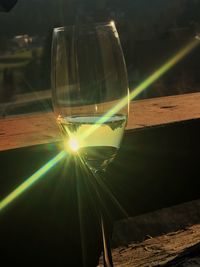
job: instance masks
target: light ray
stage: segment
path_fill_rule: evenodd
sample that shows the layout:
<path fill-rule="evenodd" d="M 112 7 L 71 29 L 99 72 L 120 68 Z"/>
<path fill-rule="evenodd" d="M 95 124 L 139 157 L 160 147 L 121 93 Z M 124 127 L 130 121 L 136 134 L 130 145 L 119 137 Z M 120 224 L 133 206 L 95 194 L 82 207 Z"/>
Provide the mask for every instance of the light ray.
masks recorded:
<path fill-rule="evenodd" d="M 102 173 L 101 175 L 94 171 L 93 171 L 91 167 L 87 162 L 81 155 L 77 154 L 78 158 L 79 158 L 79 162 L 82 166 L 84 168 L 85 172 L 91 175 L 93 179 L 85 179 L 85 183 L 86 182 L 88 186 L 92 187 L 95 193 L 99 203 L 106 213 L 109 215 L 109 210 L 107 210 L 106 203 L 104 203 L 104 201 L 101 195 L 100 191 L 105 193 L 106 195 L 110 197 L 110 200 L 114 206 L 118 208 L 118 209 L 124 217 L 128 217 L 128 215 L 110 189 L 106 184 L 103 178 Z M 97 213 L 99 213 L 99 210 L 97 210 Z M 88 192 L 90 191 L 89 189 Z"/>
<path fill-rule="evenodd" d="M 121 110 L 125 106 L 126 106 L 128 101 L 132 100 L 142 92 L 149 86 L 168 71 L 170 69 L 187 55 L 195 48 L 200 44 L 200 39 L 198 35 L 194 40 L 184 47 L 179 51 L 170 59 L 166 62 L 157 70 L 138 86 L 130 92 L 129 96 L 124 97 L 120 102 L 106 113 L 88 130 L 78 138 L 82 140 L 90 135 L 97 130 L 100 125 L 104 123 L 112 116 Z M 32 175 L 24 182 L 20 185 L 0 202 L 0 211 L 22 194 L 26 190 L 38 180 L 53 167 L 66 155 L 66 151 L 61 151 L 60 153 L 48 162 L 42 167 Z M 78 151 L 78 146 L 73 144 L 74 149 Z"/>
<path fill-rule="evenodd" d="M 50 160 L 43 166 L 33 174 L 20 185 L 7 196 L 0 202 L 0 211 L 6 207 L 6 206 L 12 202 L 18 197 L 26 190 L 29 188 L 45 174 L 51 169 L 66 155 L 66 151 L 62 151 Z"/>
<path fill-rule="evenodd" d="M 100 125 L 104 123 L 111 117 L 118 112 L 125 106 L 127 105 L 128 101 L 132 100 L 145 90 L 154 82 L 167 72 L 170 69 L 180 61 L 194 49 L 200 44 L 200 40 L 198 36 L 196 36 L 196 38 L 188 44 L 185 46 L 172 57 L 167 61 L 158 69 L 153 73 L 138 86 L 131 91 L 128 96 L 124 97 L 121 101 L 106 113 L 97 121 L 95 125 L 91 126 L 81 137 L 80 135 L 80 140 L 82 140 L 87 137 L 95 131 L 97 130 Z"/>

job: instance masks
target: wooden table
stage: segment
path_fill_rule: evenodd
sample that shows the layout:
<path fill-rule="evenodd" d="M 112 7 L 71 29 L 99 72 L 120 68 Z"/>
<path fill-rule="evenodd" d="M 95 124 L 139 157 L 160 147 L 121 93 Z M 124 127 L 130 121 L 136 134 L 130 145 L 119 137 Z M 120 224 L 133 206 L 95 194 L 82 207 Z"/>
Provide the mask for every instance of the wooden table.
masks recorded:
<path fill-rule="evenodd" d="M 156 98 L 143 100 L 133 101 L 130 104 L 130 111 L 128 123 L 126 130 L 128 132 L 136 129 L 157 126 L 164 126 L 164 125 L 176 122 L 181 122 L 200 118 L 200 93 L 191 93 L 193 94 L 188 94 Z M 18 116 L 13 116 L 2 119 L 0 119 L 0 151 L 16 148 L 19 148 L 34 145 L 50 143 L 60 140 L 61 138 L 60 132 L 56 123 L 55 118 L 53 113 L 43 113 L 41 114 L 37 114 Z"/>
<path fill-rule="evenodd" d="M 106 184 L 126 211 L 129 216 L 134 216 L 200 198 L 200 180 L 197 174 L 199 170 L 199 158 L 200 144 L 199 140 L 200 118 L 200 93 L 196 93 L 131 102 L 130 116 L 126 133 L 120 150 L 115 161 L 108 167 Z M 76 179 L 72 161 L 66 169 L 65 161 L 62 161 L 4 210 L 0 213 L 0 230 L 1 242 L 0 247 L 3 256 L 9 261 L 24 262 L 22 251 L 36 264 L 60 264 L 60 266 L 80 266 L 81 249 L 79 215 L 77 195 L 76 182 L 81 182 L 84 177 Z M 24 116 L 14 116 L 0 120 L 0 167 L 1 171 L 0 184 L 0 196 L 3 198 L 58 153 L 62 147 L 61 138 L 52 113 L 43 113 Z M 90 235 L 86 235 L 90 246 L 90 259 L 93 267 L 98 258 L 99 234 L 91 217 L 91 207 L 88 200 L 91 195 L 83 191 L 86 203 L 84 217 L 86 228 Z M 114 219 L 118 220 L 124 218 L 109 200 L 106 204 Z M 13 254 L 12 258 L 7 255 Z"/>

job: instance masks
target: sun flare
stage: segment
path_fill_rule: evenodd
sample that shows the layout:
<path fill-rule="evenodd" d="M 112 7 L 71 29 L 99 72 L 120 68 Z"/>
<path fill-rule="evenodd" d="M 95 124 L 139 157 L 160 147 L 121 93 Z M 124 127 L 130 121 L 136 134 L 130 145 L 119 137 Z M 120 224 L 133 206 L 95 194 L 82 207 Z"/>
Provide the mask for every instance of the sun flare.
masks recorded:
<path fill-rule="evenodd" d="M 78 140 L 75 138 L 71 138 L 68 143 L 68 144 L 70 148 L 73 152 L 77 152 L 78 151 L 80 146 L 79 147 L 79 143 Z"/>
<path fill-rule="evenodd" d="M 127 96 L 123 98 L 119 103 L 102 116 L 96 123 L 81 135 L 80 135 L 78 141 L 75 137 L 71 137 L 66 145 L 68 149 L 75 153 L 80 149 L 80 140 L 82 147 L 84 139 L 88 137 L 95 131 L 112 116 L 117 113 L 126 105 L 128 100 L 132 100 L 142 92 L 148 88 L 149 86 L 163 75 L 192 51 L 195 48 L 200 44 L 199 39 L 200 41 L 200 37 L 198 34 L 193 41 L 189 43 L 180 50 L 172 57 L 161 66 L 153 73 L 142 82 L 137 87 L 130 91 L 129 98 L 127 101 Z M 50 160 L 39 169 L 20 185 L 4 198 L 0 202 L 0 211 L 17 198 L 24 192 L 40 179 L 68 154 L 66 151 L 61 151 L 60 153 Z M 114 22 L 111 21 L 110 23 L 114 28 Z"/>

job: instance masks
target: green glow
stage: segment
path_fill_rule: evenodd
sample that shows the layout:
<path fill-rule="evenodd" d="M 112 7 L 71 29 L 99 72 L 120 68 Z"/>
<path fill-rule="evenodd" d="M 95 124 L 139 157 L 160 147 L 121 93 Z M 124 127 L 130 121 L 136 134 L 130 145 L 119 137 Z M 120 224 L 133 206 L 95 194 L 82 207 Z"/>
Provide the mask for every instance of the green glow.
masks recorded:
<path fill-rule="evenodd" d="M 188 44 L 188 45 L 184 47 L 170 59 L 138 86 L 133 90 L 131 91 L 129 95 L 123 98 L 120 102 L 101 117 L 97 122 L 97 123 L 90 127 L 90 129 L 80 136 L 78 140 L 72 140 L 69 144 L 73 151 L 77 151 L 79 146 L 78 141 L 83 140 L 83 139 L 87 137 L 95 131 L 99 126 L 105 122 L 112 116 L 120 111 L 123 107 L 127 105 L 128 101 L 132 100 L 142 92 L 149 86 L 168 71 L 171 68 L 176 64 L 188 54 L 196 47 L 200 44 L 198 36 L 196 39 Z M 30 187 L 46 173 L 53 167 L 66 155 L 66 151 L 61 151 L 58 155 L 53 158 L 37 171 L 32 175 L 24 182 L 20 185 L 6 197 L 0 202 L 0 211 L 22 194 L 24 191 Z"/>
<path fill-rule="evenodd" d="M 49 161 L 32 175 L 24 182 L 20 185 L 13 191 L 0 202 L 0 211 L 22 194 L 23 192 L 29 188 L 45 174 L 61 160 L 66 154 L 66 152 L 65 151 L 61 151 L 61 152 Z"/>
<path fill-rule="evenodd" d="M 163 75 L 176 64 L 187 55 L 195 48 L 200 44 L 199 40 L 197 37 L 194 40 L 184 47 L 179 51 L 170 59 L 166 62 L 157 70 L 146 79 L 138 86 L 130 92 L 128 96 L 124 97 L 119 103 L 102 116 L 97 122 L 94 126 L 93 126 L 80 137 L 80 141 L 81 140 L 87 137 L 95 131 L 99 126 L 100 125 L 107 121 L 108 118 L 119 112 L 122 108 L 126 106 L 129 101 L 132 100 L 142 92 L 149 86 L 159 78 Z"/>

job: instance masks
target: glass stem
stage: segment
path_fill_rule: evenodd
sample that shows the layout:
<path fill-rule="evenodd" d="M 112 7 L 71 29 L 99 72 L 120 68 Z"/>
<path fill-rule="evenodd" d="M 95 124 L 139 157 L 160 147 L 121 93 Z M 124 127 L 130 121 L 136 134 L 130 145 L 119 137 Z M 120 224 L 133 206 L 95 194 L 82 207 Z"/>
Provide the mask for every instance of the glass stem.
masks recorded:
<path fill-rule="evenodd" d="M 108 233 L 106 228 L 105 223 L 102 212 L 101 215 L 101 228 L 102 232 L 103 246 L 103 259 L 104 267 L 113 267 L 112 254 L 110 245 L 110 241 Z"/>

